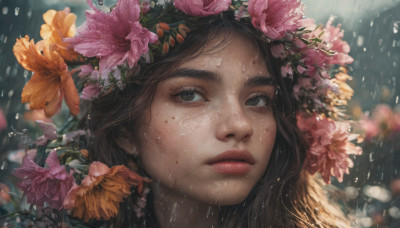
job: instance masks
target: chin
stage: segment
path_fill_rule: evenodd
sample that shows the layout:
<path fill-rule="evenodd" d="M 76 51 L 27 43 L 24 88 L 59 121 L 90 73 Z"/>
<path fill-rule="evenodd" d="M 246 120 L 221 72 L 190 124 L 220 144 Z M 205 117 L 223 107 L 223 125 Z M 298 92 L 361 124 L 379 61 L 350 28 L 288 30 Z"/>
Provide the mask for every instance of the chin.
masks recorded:
<path fill-rule="evenodd" d="M 232 186 L 228 188 L 217 189 L 210 193 L 205 195 L 203 194 L 201 201 L 206 202 L 213 205 L 220 206 L 229 206 L 238 204 L 242 202 L 246 199 L 249 194 L 251 190 L 251 188 L 245 187 L 241 188 L 236 186 Z"/>

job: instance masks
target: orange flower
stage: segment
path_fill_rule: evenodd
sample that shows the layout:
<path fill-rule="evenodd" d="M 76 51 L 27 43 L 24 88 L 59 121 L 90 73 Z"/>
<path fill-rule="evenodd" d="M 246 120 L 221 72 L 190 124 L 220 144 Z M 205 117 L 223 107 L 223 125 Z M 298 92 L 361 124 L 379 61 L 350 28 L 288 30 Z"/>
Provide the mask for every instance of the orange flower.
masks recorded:
<path fill-rule="evenodd" d="M 103 220 L 108 220 L 118 214 L 119 205 L 124 198 L 128 197 L 131 193 L 130 188 L 133 186 L 138 186 L 138 192 L 141 193 L 144 181 L 150 182 L 150 180 L 140 176 L 126 167 L 127 166 L 120 165 L 110 168 L 106 165 L 100 162 L 94 162 L 90 165 L 88 175 L 83 179 L 80 186 L 75 184 L 67 195 L 64 201 L 64 209 L 71 209 L 73 216 L 82 219 L 87 223 L 90 219 Z"/>
<path fill-rule="evenodd" d="M 11 201 L 11 198 L 9 194 L 10 190 L 8 186 L 2 183 L 0 183 L 0 206 Z"/>
<path fill-rule="evenodd" d="M 347 74 L 347 70 L 343 67 L 339 67 L 339 72 L 335 74 L 335 78 L 331 78 L 331 82 L 337 85 L 339 90 L 339 94 L 334 94 L 336 93 L 330 92 L 328 93 L 328 97 L 332 99 L 334 105 L 347 105 L 348 101 L 350 100 L 354 93 L 353 89 L 345 82 L 348 80 L 352 80 L 352 77 Z"/>
<path fill-rule="evenodd" d="M 44 14 L 43 13 L 43 18 L 45 22 L 41 27 L 40 34 L 43 39 L 51 44 L 56 44 L 58 50 L 63 58 L 67 61 L 73 61 L 78 59 L 79 54 L 72 49 L 73 48 L 68 48 L 69 44 L 63 42 L 63 38 L 73 37 L 76 31 L 75 22 L 77 18 L 75 14 L 71 13 L 69 8 L 65 8 L 65 9 L 61 11 L 49 10 Z"/>
<path fill-rule="evenodd" d="M 29 37 L 25 36 L 24 38 L 17 39 L 16 43 L 13 48 L 13 51 L 19 63 L 26 69 L 34 72 L 34 74 L 25 86 L 21 95 L 22 99 L 22 103 L 29 103 L 31 109 L 44 109 L 46 117 L 51 117 L 60 109 L 64 95 L 65 97 L 65 101 L 70 110 L 71 114 L 76 115 L 79 113 L 79 95 L 73 80 L 63 59 L 55 49 L 55 45 L 45 45 L 47 43 L 39 42 L 35 45 L 33 40 L 29 41 Z"/>

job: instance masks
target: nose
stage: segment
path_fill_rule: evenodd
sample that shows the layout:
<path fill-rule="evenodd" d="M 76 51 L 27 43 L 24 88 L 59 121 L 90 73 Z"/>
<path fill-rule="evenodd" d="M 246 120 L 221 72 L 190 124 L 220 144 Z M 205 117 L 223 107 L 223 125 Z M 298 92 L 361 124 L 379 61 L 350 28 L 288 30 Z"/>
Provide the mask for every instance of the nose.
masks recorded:
<path fill-rule="evenodd" d="M 236 141 L 246 141 L 250 139 L 253 134 L 254 130 L 253 126 L 249 118 L 245 115 L 244 111 L 239 104 L 229 104 L 224 106 L 221 110 L 218 121 L 219 121 L 216 127 L 216 136 L 219 140 L 224 141 L 228 141 L 232 139 Z"/>

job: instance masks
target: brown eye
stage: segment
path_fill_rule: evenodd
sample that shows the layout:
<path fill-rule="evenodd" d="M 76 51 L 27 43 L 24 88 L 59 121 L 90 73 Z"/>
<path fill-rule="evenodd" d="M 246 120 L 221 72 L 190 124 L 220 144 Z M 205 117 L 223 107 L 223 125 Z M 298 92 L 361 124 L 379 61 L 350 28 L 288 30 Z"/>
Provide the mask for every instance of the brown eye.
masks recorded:
<path fill-rule="evenodd" d="M 175 95 L 177 98 L 178 99 L 185 102 L 194 102 L 203 101 L 205 100 L 203 95 L 200 92 L 193 89 L 188 89 L 184 90 Z"/>
<path fill-rule="evenodd" d="M 271 105 L 271 101 L 269 97 L 265 95 L 259 95 L 252 97 L 247 100 L 245 104 L 246 105 L 251 106 L 262 107 L 266 107 Z"/>

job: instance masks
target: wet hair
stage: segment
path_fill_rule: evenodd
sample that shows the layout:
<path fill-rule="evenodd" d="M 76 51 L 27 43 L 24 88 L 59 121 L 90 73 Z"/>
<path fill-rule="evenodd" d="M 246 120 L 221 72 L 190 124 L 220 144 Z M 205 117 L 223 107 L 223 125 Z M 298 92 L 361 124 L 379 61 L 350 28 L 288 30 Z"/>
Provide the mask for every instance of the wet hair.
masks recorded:
<path fill-rule="evenodd" d="M 110 166 L 123 164 L 142 175 L 147 176 L 138 157 L 118 146 L 117 139 L 125 136 L 128 131 L 132 141 L 140 152 L 139 128 L 145 120 L 145 114 L 152 102 L 158 83 L 167 78 L 184 62 L 207 52 L 220 50 L 231 40 L 238 36 L 242 36 L 252 44 L 257 46 L 275 82 L 279 86 L 279 90 L 275 97 L 273 110 L 277 128 L 276 139 L 267 169 L 261 180 L 257 183 L 244 201 L 236 205 L 220 207 L 220 222 L 222 227 L 349 227 L 347 220 L 339 208 L 329 201 L 326 192 L 318 178 L 310 175 L 303 170 L 306 152 L 308 146 L 297 126 L 295 116 L 297 108 L 296 103 L 292 95 L 293 80 L 281 77 L 280 73 L 281 61 L 273 58 L 270 52 L 270 45 L 259 31 L 255 30 L 252 25 L 234 20 L 233 15 L 224 15 L 202 18 L 191 30 L 184 42 L 173 48 L 166 56 L 160 57 L 151 64 L 140 64 L 129 73 L 124 91 L 115 90 L 95 100 L 89 105 L 87 123 L 92 134 L 88 144 L 89 150 L 89 159 L 100 161 Z M 139 195 L 135 193 L 122 203 L 119 215 L 110 222 L 119 227 L 156 227 L 157 223 L 154 214 L 151 194 L 149 194 L 144 218 L 137 218 L 132 207 L 138 199 Z M 222 35 L 224 39 L 211 50 L 204 50 L 206 42 Z"/>

